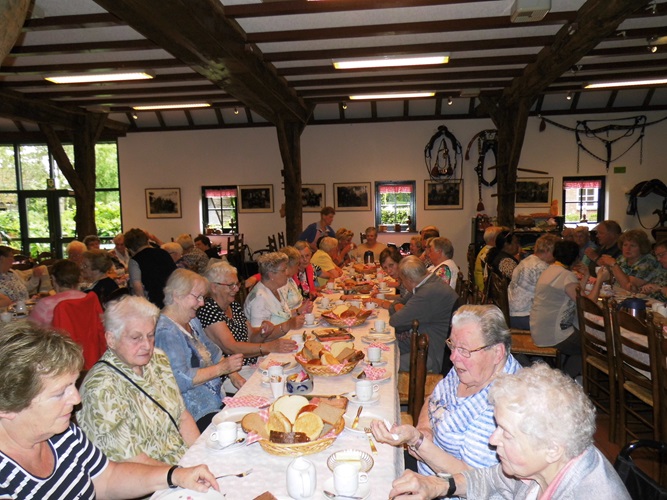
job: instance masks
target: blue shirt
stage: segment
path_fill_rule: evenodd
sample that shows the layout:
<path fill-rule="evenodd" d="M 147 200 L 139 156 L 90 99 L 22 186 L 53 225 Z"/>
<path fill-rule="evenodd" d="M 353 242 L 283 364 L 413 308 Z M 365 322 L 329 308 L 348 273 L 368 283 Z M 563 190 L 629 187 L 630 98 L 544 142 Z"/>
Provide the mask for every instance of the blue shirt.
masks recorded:
<path fill-rule="evenodd" d="M 320 222 L 318 221 L 307 226 L 305 230 L 301 234 L 299 237 L 299 240 L 304 240 L 312 243 L 322 237 L 326 236 L 335 237 L 335 232 L 331 226 L 327 226 L 326 231 L 323 233 L 319 232 Z"/>

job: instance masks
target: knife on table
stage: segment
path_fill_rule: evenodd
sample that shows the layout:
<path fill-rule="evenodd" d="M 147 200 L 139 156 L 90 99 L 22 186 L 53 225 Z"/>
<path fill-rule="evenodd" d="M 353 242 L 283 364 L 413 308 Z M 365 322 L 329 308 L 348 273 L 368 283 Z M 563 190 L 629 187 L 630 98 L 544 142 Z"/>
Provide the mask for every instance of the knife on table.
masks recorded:
<path fill-rule="evenodd" d="M 359 421 L 360 415 L 363 409 L 363 406 L 359 406 L 357 413 L 355 417 L 351 426 L 351 429 L 356 429 L 358 425 Z"/>

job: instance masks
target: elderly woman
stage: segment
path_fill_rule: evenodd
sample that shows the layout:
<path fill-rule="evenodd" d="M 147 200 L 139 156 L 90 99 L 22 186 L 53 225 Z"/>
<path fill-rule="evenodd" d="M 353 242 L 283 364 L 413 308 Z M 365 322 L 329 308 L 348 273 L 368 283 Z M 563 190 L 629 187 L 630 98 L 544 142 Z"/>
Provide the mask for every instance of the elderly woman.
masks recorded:
<path fill-rule="evenodd" d="M 354 234 L 352 231 L 345 228 L 340 228 L 335 232 L 335 237 L 338 242 L 337 254 L 334 260 L 336 265 L 340 267 L 350 264 L 353 260 L 349 253 L 356 248 L 352 240 Z"/>
<path fill-rule="evenodd" d="M 183 249 L 182 257 L 185 262 L 188 269 L 202 275 L 208 266 L 209 258 L 203 251 L 196 247 L 193 238 L 188 234 L 181 234 L 176 238 L 175 242 L 181 245 Z"/>
<path fill-rule="evenodd" d="M 510 353 L 511 337 L 502 313 L 496 306 L 477 306 L 467 305 L 459 308 L 452 318 L 451 334 L 447 342 L 451 352 L 453 367 L 448 374 L 436 387 L 425 403 L 420 415 L 417 427 L 407 425 L 395 426 L 389 432 L 382 422 L 376 421 L 372 422 L 372 431 L 378 441 L 398 446 L 407 443 L 409 452 L 419 460 L 419 471 L 423 474 L 430 475 L 441 472 L 454 473 L 473 468 L 487 467 L 498 463 L 496 451 L 488 446 L 488 440 L 495 428 L 492 409 L 488 403 L 488 393 L 497 376 L 502 373 L 516 373 L 521 367 Z"/>
<path fill-rule="evenodd" d="M 390 279 L 385 280 L 390 288 L 396 288 L 399 294 L 391 294 L 383 293 L 384 298 L 378 298 L 378 292 L 372 292 L 372 298 L 368 299 L 364 299 L 364 302 L 370 301 L 374 302 L 380 307 L 387 309 L 393 305 L 395 299 L 403 297 L 409 293 L 401 283 L 399 271 L 399 266 L 402 256 L 396 247 L 388 247 L 380 253 L 380 263 L 383 270 Z"/>
<path fill-rule="evenodd" d="M 318 278 L 320 285 L 324 285 L 327 281 L 337 278 L 343 274 L 342 269 L 336 265 L 333 259 L 336 256 L 338 243 L 336 239 L 331 237 L 322 237 L 319 243 L 319 249 L 315 252 L 311 258 L 311 263 L 318 266 L 321 270 L 320 274 Z"/>
<path fill-rule="evenodd" d="M 170 256 L 178 269 L 189 269 L 187 264 L 183 258 L 183 247 L 179 243 L 173 242 L 166 242 L 161 245 L 160 248 L 166 251 Z"/>
<path fill-rule="evenodd" d="M 144 230 L 137 228 L 132 228 L 124 234 L 125 244 L 131 256 L 129 267 L 129 282 L 135 296 L 144 296 L 161 309 L 164 305 L 164 287 L 170 274 L 177 268 L 168 253 L 160 248 L 153 247 L 149 242 L 149 236 Z"/>
<path fill-rule="evenodd" d="M 520 250 L 520 246 L 518 238 L 515 234 L 507 230 L 502 230 L 496 237 L 495 247 L 490 250 L 487 255 L 487 264 L 496 272 L 504 276 L 510 281 L 512 277 L 512 273 L 518 264 L 516 257 Z"/>
<path fill-rule="evenodd" d="M 250 321 L 251 327 L 260 328 L 266 320 L 275 326 L 270 333 L 274 333 L 278 336 L 285 335 L 292 329 L 297 329 L 302 327 L 304 323 L 304 316 L 292 310 L 286 299 L 286 295 L 279 290 L 287 285 L 289 277 L 288 270 L 288 256 L 281 252 L 270 252 L 261 256 L 258 262 L 261 279 L 251 291 L 246 300 L 245 307 L 245 315 Z"/>
<path fill-rule="evenodd" d="M 426 250 L 433 265 L 429 268 L 429 272 L 433 273 L 441 279 L 445 283 L 455 289 L 458 276 L 459 268 L 453 260 L 454 251 L 452 243 L 449 239 L 442 237 L 436 237 L 428 240 Z"/>
<path fill-rule="evenodd" d="M 70 420 L 74 406 L 81 401 L 75 385 L 83 362 L 82 350 L 73 340 L 51 329 L 46 329 L 24 321 L 5 326 L 0 337 L 0 478 L 0 498 L 72 499 L 117 498 L 133 498 L 149 495 L 156 490 L 174 486 L 179 486 L 205 492 L 211 487 L 218 491 L 217 482 L 206 466 L 188 468 L 112 462 L 87 439 L 86 435 Z"/>
<path fill-rule="evenodd" d="M 119 288 L 116 282 L 111 278 L 107 274 L 113 265 L 113 261 L 106 251 L 97 249 L 84 252 L 81 268 L 83 281 L 90 284 L 84 291 L 89 292 L 94 292 L 98 297 L 103 308 L 111 295 Z"/>
<path fill-rule="evenodd" d="M 293 245 L 301 255 L 297 272 L 293 277 L 304 299 L 314 300 L 317 296 L 317 279 L 321 273 L 321 268 L 311 263 L 312 252 L 307 241 L 298 241 Z"/>
<path fill-rule="evenodd" d="M 155 332 L 155 345 L 164 351 L 168 357 L 187 409 L 197 422 L 198 429 L 203 432 L 210 423 L 213 417 L 222 407 L 221 376 L 237 371 L 242 367 L 243 355 L 237 354 L 223 358 L 220 348 L 209 339 L 196 315 L 197 311 L 204 303 L 204 298 L 208 290 L 208 281 L 203 277 L 189 270 L 177 269 L 170 277 L 164 290 L 165 296 L 165 306 L 158 320 Z"/>
<path fill-rule="evenodd" d="M 43 298 L 36 303 L 29 315 L 29 319 L 41 325 L 48 326 L 52 324 L 55 307 L 64 300 L 79 299 L 86 297 L 86 293 L 79 290 L 79 286 L 81 275 L 81 271 L 79 267 L 75 262 L 68 260 L 58 260 L 52 265 L 51 276 L 56 294 Z"/>
<path fill-rule="evenodd" d="M 421 236 L 415 235 L 410 238 L 410 255 L 414 255 L 420 257 L 424 250 L 422 245 Z"/>
<path fill-rule="evenodd" d="M 278 290 L 294 314 L 303 314 L 312 312 L 313 304 L 309 298 L 304 299 L 303 295 L 294 277 L 298 272 L 301 259 L 301 253 L 294 246 L 286 246 L 279 251 L 288 256 L 287 271 L 288 277 L 286 285 Z"/>
<path fill-rule="evenodd" d="M 167 356 L 160 350 L 154 350 L 155 337 L 154 330 L 160 310 L 144 298 L 128 296 L 110 303 L 104 314 L 105 336 L 108 348 L 100 360 L 86 375 L 81 389 L 82 407 L 77 413 L 77 421 L 88 437 L 112 460 L 156 464 L 177 464 L 187 449 L 199 437 L 200 433 L 193 418 L 186 409 Z"/>
<path fill-rule="evenodd" d="M 652 280 L 660 272 L 660 266 L 655 258 L 651 253 L 651 245 L 645 231 L 638 229 L 625 231 L 619 238 L 618 243 L 622 252 L 621 256 L 614 258 L 608 255 L 603 255 L 597 259 L 597 265 L 608 267 L 619 286 L 628 291 L 637 292 L 639 288 Z"/>
<path fill-rule="evenodd" d="M 650 283 L 644 285 L 641 289 L 642 293 L 648 294 L 652 297 L 662 302 L 667 302 L 667 240 L 662 240 L 654 246 L 654 253 L 657 261 L 663 267 L 662 271 L 656 274 Z"/>
<path fill-rule="evenodd" d="M 558 237 L 552 234 L 545 234 L 538 238 L 534 247 L 534 253 L 521 261 L 513 272 L 512 279 L 508 288 L 508 292 L 510 315 L 510 327 L 526 330 L 530 329 L 530 311 L 532 307 L 536 284 L 542 272 L 554 262 L 553 250 Z"/>
<path fill-rule="evenodd" d="M 493 467 L 463 471 L 450 476 L 427 477 L 408 472 L 393 482 L 390 498 L 398 500 L 414 500 L 456 496 L 468 498 L 503 498 L 520 500 L 541 498 L 555 500 L 582 498 L 597 500 L 617 499 L 629 500 L 630 496 L 611 464 L 593 444 L 593 436 L 596 428 L 594 407 L 579 385 L 559 371 L 540 363 L 512 375 L 500 374 L 490 391 L 489 400 L 495 407 L 496 428 L 488 442 L 497 452 L 501 463 Z"/>
<path fill-rule="evenodd" d="M 14 260 L 14 249 L 0 244 L 0 306 L 6 307 L 19 300 L 28 300 L 29 294 L 25 282 L 15 273 L 11 270 Z"/>
<path fill-rule="evenodd" d="M 224 261 L 219 260 L 210 265 L 204 276 L 210 283 L 210 292 L 202 307 L 197 310 L 197 315 L 208 337 L 217 344 L 225 355 L 241 353 L 244 357 L 243 365 L 251 365 L 257 363 L 257 356 L 262 356 L 272 352 L 293 352 L 296 348 L 296 343 L 289 339 L 280 338 L 283 334 L 278 327 L 265 320 L 259 327 L 253 328 L 247 319 L 242 306 L 234 300 L 240 286 L 236 268 Z M 245 381 L 238 374 L 230 374 L 231 381 L 238 389 Z"/>

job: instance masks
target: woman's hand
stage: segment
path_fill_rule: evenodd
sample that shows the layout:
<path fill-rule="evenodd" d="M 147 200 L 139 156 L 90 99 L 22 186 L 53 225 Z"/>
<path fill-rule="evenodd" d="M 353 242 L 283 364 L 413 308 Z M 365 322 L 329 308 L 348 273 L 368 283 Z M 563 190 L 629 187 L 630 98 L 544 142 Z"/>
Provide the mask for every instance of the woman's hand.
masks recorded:
<path fill-rule="evenodd" d="M 294 352 L 297 348 L 297 343 L 290 339 L 282 338 L 263 344 L 268 348 L 268 352 L 283 353 L 287 353 Z"/>
<path fill-rule="evenodd" d="M 237 372 L 233 373 L 229 374 L 229 378 L 233 386 L 237 389 L 241 389 L 247 380 Z"/>
<path fill-rule="evenodd" d="M 275 327 L 275 325 L 271 322 L 267 320 L 263 320 L 260 327 L 259 328 L 259 332 L 262 337 L 265 337 L 272 333 Z"/>
<path fill-rule="evenodd" d="M 371 429 L 373 434 L 377 441 L 395 446 L 398 446 L 407 443 L 408 445 L 413 444 L 419 439 L 420 433 L 415 427 L 408 425 L 399 425 L 394 424 L 389 431 L 384 422 L 379 420 L 373 420 L 371 423 Z"/>
<path fill-rule="evenodd" d="M 641 292 L 645 294 L 652 293 L 656 292 L 660 290 L 660 286 L 656 284 L 646 284 L 641 287 Z"/>
<path fill-rule="evenodd" d="M 211 488 L 219 492 L 219 487 L 214 475 L 210 471 L 206 465 L 200 465 L 193 467 L 180 467 L 174 470 L 172 477 L 172 483 L 177 486 L 205 493 Z"/>
<path fill-rule="evenodd" d="M 309 299 L 302 302 L 301 306 L 297 308 L 296 312 L 300 315 L 302 314 L 311 313 L 313 309 L 313 302 Z"/>
<path fill-rule="evenodd" d="M 243 362 L 243 354 L 234 354 L 230 356 L 223 358 L 218 364 L 221 370 L 220 375 L 223 375 L 239 371 L 242 366 Z"/>
<path fill-rule="evenodd" d="M 302 328 L 305 323 L 305 319 L 304 315 L 300 314 L 299 315 L 292 317 L 287 324 L 288 330 L 291 329 L 298 329 Z"/>
<path fill-rule="evenodd" d="M 441 497 L 447 493 L 448 487 L 448 483 L 444 480 L 436 476 L 426 476 L 407 470 L 392 483 L 392 489 L 388 496 L 393 500 L 407 499 L 410 500 L 424 500 Z"/>
<path fill-rule="evenodd" d="M 610 270 L 606 267 L 602 267 L 597 274 L 597 279 L 602 281 L 603 282 L 609 281 L 611 278 L 611 274 Z"/>
<path fill-rule="evenodd" d="M 596 262 L 597 265 L 600 266 L 610 267 L 616 264 L 616 259 L 608 255 L 601 255 Z"/>

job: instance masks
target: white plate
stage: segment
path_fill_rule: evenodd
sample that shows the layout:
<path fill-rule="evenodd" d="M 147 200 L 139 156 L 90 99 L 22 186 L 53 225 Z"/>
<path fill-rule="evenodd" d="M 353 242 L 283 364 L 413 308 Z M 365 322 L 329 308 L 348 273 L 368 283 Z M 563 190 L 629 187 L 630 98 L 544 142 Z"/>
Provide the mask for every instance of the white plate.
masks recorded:
<path fill-rule="evenodd" d="M 351 429 L 351 425 L 356 417 L 357 407 L 353 408 L 349 408 L 347 413 L 344 415 L 345 425 L 345 429 L 350 432 L 360 434 L 365 434 L 365 427 L 370 427 L 371 420 L 379 420 L 381 421 L 385 418 L 376 410 L 368 410 L 364 409 L 361 414 L 358 425 L 356 429 Z"/>
<path fill-rule="evenodd" d="M 386 381 L 390 379 L 392 377 L 391 376 L 386 370 L 385 373 L 381 378 L 373 380 L 367 378 L 366 380 L 369 380 L 374 383 L 381 383 Z M 360 372 L 358 372 L 352 375 L 355 380 L 356 380 L 357 375 L 358 376 Z"/>
<path fill-rule="evenodd" d="M 213 489 L 209 489 L 207 493 L 202 493 L 191 490 L 179 488 L 175 490 L 164 490 L 161 492 L 155 494 L 154 499 L 157 500 L 216 500 L 227 498 L 225 494 L 218 492 Z"/>
<path fill-rule="evenodd" d="M 283 369 L 283 373 L 287 373 L 293 370 L 297 367 L 297 363 L 294 359 L 290 361 L 282 361 Z M 262 370 L 267 370 L 269 367 L 268 361 L 269 360 L 265 359 L 258 364 L 258 368 Z"/>
<path fill-rule="evenodd" d="M 372 366 L 377 366 L 375 367 L 383 366 L 387 364 L 387 361 L 383 358 L 382 357 L 380 361 L 372 362 Z M 365 365 L 370 366 L 371 364 L 371 362 L 367 359 L 366 358 L 363 362 Z"/>
<path fill-rule="evenodd" d="M 372 326 L 369 330 L 369 334 L 376 335 L 391 335 L 391 332 L 387 329 L 383 330 L 383 332 L 377 332 Z"/>
<path fill-rule="evenodd" d="M 370 494 L 370 486 L 369 481 L 359 484 L 356 492 L 351 496 L 360 497 L 364 499 L 368 498 Z M 333 476 L 324 481 L 323 489 L 331 492 L 335 492 Z M 345 496 L 337 496 L 333 499 L 349 500 L 349 497 Z M 321 498 L 329 500 L 329 498 L 322 493 Z"/>
<path fill-rule="evenodd" d="M 378 402 L 380 397 L 379 392 L 379 391 L 373 393 L 371 399 L 367 401 L 361 401 L 357 398 L 356 394 L 351 394 L 347 396 L 350 402 L 359 405 L 372 405 Z"/>
<path fill-rule="evenodd" d="M 377 342 L 386 344 L 390 344 L 396 341 L 396 337 L 392 334 L 376 334 L 372 335 L 365 335 L 361 337 L 362 342 L 370 344 L 371 343 Z"/>
<path fill-rule="evenodd" d="M 255 413 L 259 411 L 259 409 L 254 407 L 235 407 L 230 408 L 225 408 L 212 418 L 212 423 L 215 425 L 225 422 L 229 421 L 239 423 L 245 415 L 251 413 Z"/>

